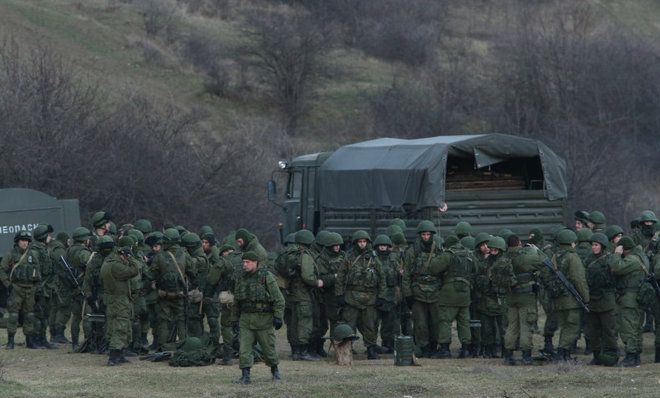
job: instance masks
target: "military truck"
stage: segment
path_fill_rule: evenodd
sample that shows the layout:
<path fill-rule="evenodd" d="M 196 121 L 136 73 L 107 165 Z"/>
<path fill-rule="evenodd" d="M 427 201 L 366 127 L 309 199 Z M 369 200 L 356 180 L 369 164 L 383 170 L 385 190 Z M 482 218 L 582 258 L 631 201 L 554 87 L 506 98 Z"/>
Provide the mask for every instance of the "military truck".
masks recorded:
<path fill-rule="evenodd" d="M 322 229 L 337 232 L 347 239 L 356 229 L 365 229 L 373 236 L 384 232 L 393 218 L 402 218 L 407 224 L 406 237 L 414 240 L 416 227 L 420 220 L 431 219 L 443 235 L 450 234 L 458 221 L 467 221 L 478 231 L 494 233 L 505 227 L 520 235 L 537 226 L 547 235 L 563 225 L 567 193 L 566 162 L 540 141 L 504 134 L 442 136 L 418 139 L 381 138 L 344 146 L 333 152 L 323 152 L 299 156 L 289 161 L 281 161 L 267 185 L 269 200 L 282 209 L 281 237 L 304 227 L 314 232 Z M 285 184 L 284 197 L 278 197 L 276 179 Z"/>

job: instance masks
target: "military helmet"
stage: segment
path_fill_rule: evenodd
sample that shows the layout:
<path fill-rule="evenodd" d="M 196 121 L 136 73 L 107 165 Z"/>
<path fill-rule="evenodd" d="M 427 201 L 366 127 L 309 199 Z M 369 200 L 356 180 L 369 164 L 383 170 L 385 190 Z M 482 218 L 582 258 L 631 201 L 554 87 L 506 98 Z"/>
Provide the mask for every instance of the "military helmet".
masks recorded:
<path fill-rule="evenodd" d="M 49 233 L 51 233 L 54 231 L 52 226 L 49 224 L 39 224 L 32 232 L 34 239 L 38 241 L 42 241 L 46 239 Z"/>
<path fill-rule="evenodd" d="M 390 236 L 391 240 L 392 240 L 393 244 L 400 245 L 402 245 L 406 243 L 406 239 L 404 233 L 402 232 L 397 232 Z"/>
<path fill-rule="evenodd" d="M 633 240 L 630 236 L 624 236 L 619 240 L 618 245 L 622 246 L 624 250 L 631 250 L 635 248 L 635 244 Z"/>
<path fill-rule="evenodd" d="M 315 239 L 315 243 L 320 246 L 327 246 L 327 241 L 331 233 L 329 231 L 325 230 L 320 230 L 316 235 Z"/>
<path fill-rule="evenodd" d="M 196 233 L 190 232 L 186 232 L 181 239 L 182 245 L 188 248 L 195 248 L 200 246 L 201 244 L 201 238 Z"/>
<path fill-rule="evenodd" d="M 506 251 L 507 248 L 505 240 L 500 236 L 493 236 L 488 242 L 489 249 L 490 248 L 495 248 L 500 250 L 501 251 Z"/>
<path fill-rule="evenodd" d="M 435 243 L 436 247 L 443 247 L 445 241 L 441 236 L 440 234 L 433 234 L 432 236 Z"/>
<path fill-rule="evenodd" d="M 295 243 L 300 244 L 306 245 L 310 245 L 313 243 L 315 238 L 313 233 L 310 231 L 306 229 L 302 229 L 302 230 L 297 231 L 295 235 Z"/>
<path fill-rule="evenodd" d="M 614 224 L 608 226 L 605 230 L 605 234 L 609 240 L 611 240 L 618 235 L 624 233 L 623 229 L 619 226 Z"/>
<path fill-rule="evenodd" d="M 591 235 L 590 242 L 600 244 L 603 248 L 607 248 L 609 241 L 606 235 L 602 233 L 598 232 Z"/>
<path fill-rule="evenodd" d="M 383 234 L 379 234 L 376 238 L 373 243 L 374 246 L 385 245 L 390 247 L 394 246 L 391 240 L 387 235 Z"/>
<path fill-rule="evenodd" d="M 577 241 L 577 236 L 574 231 L 573 231 L 569 229 L 565 229 L 561 231 L 560 231 L 557 236 L 557 242 L 560 244 L 569 245 Z"/>
<path fill-rule="evenodd" d="M 72 239 L 77 242 L 83 242 L 89 239 L 91 239 L 92 235 L 90 230 L 84 227 L 78 227 L 76 228 L 75 228 L 72 234 Z"/>
<path fill-rule="evenodd" d="M 114 248 L 115 244 L 115 243 L 112 237 L 107 235 L 106 235 L 99 237 L 96 242 L 96 246 L 98 250 L 103 250 L 110 249 Z"/>
<path fill-rule="evenodd" d="M 166 244 L 176 244 L 180 242 L 180 235 L 177 229 L 173 228 L 169 228 L 164 231 L 163 238 L 163 243 Z"/>
<path fill-rule="evenodd" d="M 352 242 L 356 242 L 356 241 L 361 239 L 365 239 L 370 242 L 372 241 L 368 232 L 363 230 L 356 230 L 352 235 Z"/>
<path fill-rule="evenodd" d="M 420 234 L 424 232 L 430 232 L 434 234 L 437 234 L 437 229 L 433 222 L 429 220 L 422 220 L 418 225 L 416 231 L 419 235 Z"/>
<path fill-rule="evenodd" d="M 641 214 L 639 220 L 641 222 L 647 221 L 651 221 L 658 224 L 658 220 L 654 212 L 650 210 L 644 210 Z"/>
<path fill-rule="evenodd" d="M 131 236 L 136 242 L 140 244 L 144 242 L 144 234 L 139 230 L 134 228 L 129 230 L 128 231 L 126 235 Z"/>
<path fill-rule="evenodd" d="M 474 248 L 479 247 L 482 243 L 487 242 L 491 239 L 491 235 L 482 231 L 475 236 L 474 241 Z"/>
<path fill-rule="evenodd" d="M 540 228 L 534 228 L 529 231 L 529 243 L 531 243 L 537 245 L 542 243 L 544 238 L 543 233 Z"/>
<path fill-rule="evenodd" d="M 151 247 L 155 245 L 156 244 L 162 244 L 164 235 L 160 232 L 158 231 L 154 231 L 146 236 L 145 239 L 145 244 L 146 244 Z"/>
<path fill-rule="evenodd" d="M 138 230 L 144 234 L 142 235 L 147 235 L 153 231 L 153 229 L 152 225 L 150 221 L 146 219 L 139 219 L 134 222 L 134 228 Z"/>
<path fill-rule="evenodd" d="M 588 228 L 583 228 L 579 230 L 578 230 L 576 234 L 578 242 L 590 242 L 590 239 L 593 234 L 593 232 Z"/>
<path fill-rule="evenodd" d="M 229 250 L 236 250 L 235 246 L 227 243 L 220 246 L 219 251 L 220 255 L 221 254 Z"/>
<path fill-rule="evenodd" d="M 289 233 L 284 240 L 284 244 L 291 244 L 295 243 L 295 237 L 296 233 Z"/>
<path fill-rule="evenodd" d="M 407 228 L 407 226 L 404 220 L 400 218 L 396 218 L 391 221 L 390 225 L 395 225 L 399 227 L 402 231 L 405 231 Z"/>
<path fill-rule="evenodd" d="M 589 213 L 583 210 L 579 210 L 574 213 L 574 215 L 575 219 L 580 221 L 583 223 L 587 223 L 585 222 L 589 221 Z"/>
<path fill-rule="evenodd" d="M 509 239 L 507 238 L 515 233 L 511 230 L 507 228 L 503 228 L 498 231 L 497 236 L 498 236 L 504 239 L 505 241 Z"/>
<path fill-rule="evenodd" d="M 459 240 L 462 246 L 470 250 L 473 250 L 475 247 L 475 238 L 470 236 L 465 236 Z"/>
<path fill-rule="evenodd" d="M 391 238 L 394 234 L 399 233 L 403 233 L 403 230 L 397 225 L 395 224 L 391 224 L 387 227 L 386 234 Z"/>
<path fill-rule="evenodd" d="M 455 229 L 455 234 L 460 237 L 470 235 L 472 231 L 472 227 L 468 222 L 464 221 L 461 221 L 456 224 Z"/>
<path fill-rule="evenodd" d="M 30 231 L 22 230 L 18 232 L 17 232 L 14 237 L 14 242 L 18 242 L 20 240 L 25 240 L 29 242 L 31 242 L 33 238 L 32 234 Z"/>
<path fill-rule="evenodd" d="M 57 240 L 65 244 L 67 244 L 70 238 L 70 236 L 65 232 L 59 232 L 56 236 L 56 240 Z"/>
<path fill-rule="evenodd" d="M 359 338 L 355 334 L 352 328 L 349 324 L 343 323 L 339 323 L 334 329 L 332 336 L 332 340 L 337 341 L 342 341 L 346 339 L 356 340 Z"/>
<path fill-rule="evenodd" d="M 112 216 L 109 212 L 103 211 L 98 211 L 92 216 L 91 221 L 92 225 L 97 228 L 101 227 L 112 220 Z"/>
<path fill-rule="evenodd" d="M 342 236 L 338 233 L 334 232 L 331 232 L 331 233 L 327 240 L 327 246 L 343 245 L 344 243 Z"/>
<path fill-rule="evenodd" d="M 200 227 L 198 234 L 201 237 L 207 234 L 214 235 L 215 235 L 214 231 L 212 227 L 208 225 L 204 225 Z"/>
<path fill-rule="evenodd" d="M 446 237 L 444 243 L 444 247 L 450 247 L 460 243 L 459 239 L 457 236 L 453 235 L 450 235 Z"/>
<path fill-rule="evenodd" d="M 179 236 L 182 237 L 185 233 L 190 232 L 182 225 L 176 225 L 174 228 L 179 232 Z"/>
<path fill-rule="evenodd" d="M 607 222 L 603 213 L 599 211 L 592 211 L 589 215 L 589 221 L 590 221 L 595 224 L 604 224 Z"/>
<path fill-rule="evenodd" d="M 181 351 L 189 353 L 204 349 L 205 349 L 205 346 L 201 339 L 197 337 L 187 337 L 183 342 L 179 348 Z"/>
<path fill-rule="evenodd" d="M 130 236 L 126 235 L 128 236 L 124 236 L 119 239 L 118 245 L 121 250 L 130 250 L 135 246 L 136 242 L 136 240 Z"/>
<path fill-rule="evenodd" d="M 245 242 L 248 242 L 252 235 L 248 230 L 244 228 L 239 228 L 235 233 L 235 240 L 241 239 Z"/>
<path fill-rule="evenodd" d="M 117 233 L 117 228 L 116 224 L 112 221 L 109 221 L 109 224 L 108 233 L 112 235 L 116 235 Z"/>

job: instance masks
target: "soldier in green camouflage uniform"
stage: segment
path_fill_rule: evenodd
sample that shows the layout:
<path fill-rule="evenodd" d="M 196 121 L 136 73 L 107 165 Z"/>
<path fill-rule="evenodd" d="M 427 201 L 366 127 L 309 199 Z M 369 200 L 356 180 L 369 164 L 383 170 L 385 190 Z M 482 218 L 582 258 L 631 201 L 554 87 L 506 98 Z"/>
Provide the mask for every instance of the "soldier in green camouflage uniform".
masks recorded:
<path fill-rule="evenodd" d="M 391 251 L 392 245 L 391 239 L 386 235 L 378 235 L 374 242 L 379 261 L 381 262 L 381 268 L 385 276 L 386 288 L 384 300 L 384 304 L 377 308 L 378 309 L 380 324 L 380 335 L 382 343 L 381 353 L 389 354 L 394 352 L 394 343 L 395 339 L 400 333 L 399 307 L 401 300 L 401 294 L 398 283 L 401 273 L 400 265 L 398 254 Z"/>
<path fill-rule="evenodd" d="M 59 306 L 55 324 L 57 335 L 63 334 L 66 326 L 70 318 L 71 322 L 70 326 L 72 350 L 77 350 L 79 343 L 80 327 L 82 320 L 82 313 L 84 298 L 84 291 L 81 291 L 83 283 L 85 271 L 90 260 L 93 254 L 89 247 L 91 243 L 91 233 L 87 228 L 79 227 L 73 231 L 72 237 L 74 243 L 66 250 L 65 257 L 73 275 L 63 266 L 57 268 L 60 284 L 60 295 L 62 303 Z"/>
<path fill-rule="evenodd" d="M 316 261 L 319 273 L 319 277 L 323 282 L 323 286 L 320 290 L 319 329 L 319 337 L 325 336 L 329 329 L 329 334 L 332 335 L 335 327 L 339 321 L 339 309 L 336 302 L 335 291 L 336 273 L 345 260 L 344 252 L 342 250 L 343 240 L 340 234 L 334 233 L 329 233 L 318 242 L 321 247 L 321 251 Z M 327 355 L 323 348 L 324 339 L 319 338 L 316 344 L 317 348 L 316 353 L 322 356 Z"/>
<path fill-rule="evenodd" d="M 606 219 L 603 213 L 599 211 L 593 211 L 589 213 L 589 217 L 588 224 L 593 233 L 599 232 L 604 233 L 607 227 L 606 223 Z"/>
<path fill-rule="evenodd" d="M 398 279 L 397 286 L 398 293 L 401 299 L 398 307 L 401 335 L 409 336 L 413 334 L 412 317 L 411 311 L 403 297 L 403 275 L 405 267 L 405 259 L 408 246 L 404 232 L 401 228 L 397 228 L 397 229 L 387 233 L 393 243 L 392 252 L 396 254 L 397 261 L 400 272 Z M 394 223 L 391 227 L 397 227 Z"/>
<path fill-rule="evenodd" d="M 41 224 L 34 229 L 33 234 L 34 240 L 30 247 L 36 252 L 41 269 L 42 280 L 38 286 L 35 297 L 35 307 L 34 311 L 36 320 L 35 327 L 35 334 L 37 337 L 37 344 L 45 348 L 55 348 L 48 341 L 46 337 L 46 332 L 48 328 L 48 321 L 50 313 L 50 309 L 57 299 L 57 295 L 54 271 L 54 265 L 48 249 L 48 244 L 51 242 L 53 229 L 51 225 Z"/>
<path fill-rule="evenodd" d="M 189 280 L 196 276 L 188 254 L 179 246 L 180 236 L 177 230 L 172 227 L 164 231 L 163 244 L 163 250 L 155 255 L 151 263 L 150 271 L 155 279 L 159 297 L 157 305 L 158 323 L 158 340 L 161 345 L 167 343 L 176 341 L 176 335 L 178 335 L 179 341 L 183 341 L 187 335 L 186 320 L 187 296 Z"/>
<path fill-rule="evenodd" d="M 544 343 L 544 348 L 541 350 L 548 355 L 554 355 L 554 349 L 552 340 L 554 335 L 558 328 L 558 322 L 557 315 L 553 307 L 552 300 L 542 283 L 538 285 L 539 290 L 538 295 L 538 300 L 542 307 L 546 317 L 543 329 Z M 542 232 L 539 228 L 530 229 L 528 243 L 532 244 L 539 248 L 545 255 L 548 258 L 552 258 L 553 254 L 553 245 L 545 240 Z M 586 226 L 586 220 L 584 225 Z"/>
<path fill-rule="evenodd" d="M 156 310 L 158 298 L 158 291 L 156 287 L 156 282 L 153 275 L 150 271 L 154 256 L 162 250 L 162 244 L 163 234 L 158 231 L 154 231 L 145 236 L 145 244 L 147 247 L 145 253 L 145 262 L 148 268 L 148 273 L 143 285 L 146 289 L 145 296 L 145 304 L 147 309 L 148 319 L 142 326 L 142 334 L 146 336 L 151 329 L 152 343 L 148 348 L 151 350 L 155 350 L 160 347 L 158 340 L 158 334 L 157 330 L 158 326 L 157 312 Z"/>
<path fill-rule="evenodd" d="M 138 264 L 138 274 L 130 280 L 133 307 L 132 318 L 132 338 L 130 342 L 130 350 L 136 353 L 145 353 L 148 351 L 147 346 L 147 331 L 143 331 L 145 324 L 148 325 L 149 316 L 145 298 L 147 294 L 149 285 L 152 278 L 149 272 L 149 267 L 146 262 L 146 254 L 142 251 L 144 247 L 144 236 L 141 231 L 133 228 L 128 230 L 126 234 L 136 242 L 132 249 L 133 257 Z"/>
<path fill-rule="evenodd" d="M 6 349 L 14 349 L 14 337 L 17 329 L 19 313 L 24 312 L 23 331 L 26 341 L 26 348 L 39 348 L 36 342 L 35 329 L 36 321 L 34 311 L 36 290 L 41 281 L 41 267 L 38 262 L 38 253 L 30 248 L 32 237 L 31 233 L 27 231 L 20 231 L 14 237 L 14 248 L 4 255 L 0 264 L 0 281 L 10 292 L 8 307 L 9 318 L 7 323 L 8 341 Z"/>
<path fill-rule="evenodd" d="M 586 277 L 590 293 L 590 312 L 586 314 L 587 322 L 585 331 L 589 338 L 593 354 L 591 365 L 599 365 L 614 366 L 618 360 L 617 343 L 617 329 L 615 289 L 616 283 L 611 271 L 612 254 L 607 251 L 608 239 L 603 233 L 595 233 L 591 236 L 592 246 L 592 255 L 586 259 Z"/>
<path fill-rule="evenodd" d="M 487 267 L 487 260 L 490 254 L 490 249 L 487 244 L 491 238 L 490 234 L 481 232 L 476 235 L 473 244 L 473 257 L 475 265 L 475 282 L 472 288 L 471 295 L 470 318 L 482 320 L 477 309 L 481 304 L 481 295 L 479 289 L 479 275 L 484 273 L 484 271 Z M 482 355 L 488 358 L 496 357 L 495 346 L 485 347 L 482 338 L 482 328 L 480 324 L 480 327 L 475 327 L 471 328 L 473 357 L 477 357 Z"/>
<path fill-rule="evenodd" d="M 65 256 L 69 243 L 69 236 L 64 232 L 60 232 L 50 243 L 48 247 L 52 263 L 54 264 L 54 270 L 55 300 L 51 303 L 49 317 L 48 321 L 51 339 L 51 343 L 66 344 L 70 342 L 64 336 L 65 327 L 59 330 L 57 323 L 57 315 L 60 307 L 63 303 L 63 296 L 69 293 L 63 285 L 60 279 L 63 275 L 62 271 L 66 272 L 59 256 Z"/>
<path fill-rule="evenodd" d="M 188 232 L 182 236 L 182 244 L 187 250 L 192 262 L 192 268 L 196 271 L 196 275 L 191 279 L 189 286 L 191 290 L 189 293 L 190 303 L 188 307 L 188 335 L 194 337 L 202 337 L 204 333 L 204 319 L 203 304 L 204 306 L 203 294 L 207 277 L 209 270 L 209 265 L 207 257 L 202 248 L 202 241 L 196 233 Z"/>
<path fill-rule="evenodd" d="M 406 253 L 405 268 L 403 276 L 403 295 L 412 312 L 413 330 L 417 354 L 421 357 L 431 357 L 437 353 L 437 342 L 440 319 L 438 302 L 441 283 L 439 272 L 434 272 L 435 266 L 442 249 L 436 242 L 433 236 L 437 234 L 436 226 L 429 220 L 424 220 L 419 223 L 417 230 L 419 237 Z"/>
<path fill-rule="evenodd" d="M 592 252 L 591 236 L 594 234 L 589 228 L 584 228 L 577 231 L 576 233 L 578 240 L 576 247 L 576 252 L 585 267 L 587 259 L 591 256 Z M 585 343 L 584 355 L 591 355 L 592 351 L 590 342 L 588 336 L 584 333 Z M 582 309 L 580 327 L 580 334 L 583 334 L 586 326 L 586 319 L 587 313 Z M 577 348 L 577 342 L 576 340 L 575 348 Z"/>
<path fill-rule="evenodd" d="M 504 334 L 504 329 L 502 320 L 506 310 L 506 295 L 508 287 L 501 287 L 494 283 L 496 280 L 493 269 L 498 270 L 511 263 L 506 253 L 506 245 L 503 239 L 499 237 L 490 237 L 482 235 L 479 240 L 486 239 L 480 243 L 481 249 L 476 253 L 474 290 L 477 296 L 475 303 L 476 316 L 481 322 L 481 344 L 483 344 L 483 355 L 487 358 L 497 358 L 497 346 L 501 345 Z M 489 250 L 485 255 L 484 250 Z"/>
<path fill-rule="evenodd" d="M 653 264 L 653 258 L 658 249 L 656 230 L 658 220 L 654 212 L 650 210 L 644 210 L 641 214 L 638 220 L 639 228 L 636 229 L 634 235 L 632 236 L 635 244 L 640 246 L 649 260 L 650 264 Z M 650 307 L 644 309 L 645 313 L 645 320 L 643 328 L 643 332 L 654 332 L 654 318 L 653 314 L 655 309 Z"/>
<path fill-rule="evenodd" d="M 209 329 L 209 337 L 212 344 L 219 347 L 220 339 L 220 326 L 219 322 L 220 314 L 220 305 L 219 301 L 221 270 L 221 263 L 219 249 L 215 244 L 215 237 L 212 231 L 207 231 L 201 235 L 202 249 L 207 259 L 208 265 L 208 273 L 205 281 L 201 283 L 204 303 L 201 311 L 205 314 Z"/>
<path fill-rule="evenodd" d="M 531 244 L 523 247 L 519 238 L 513 234 L 508 241 L 508 255 L 511 266 L 511 277 L 508 281 L 504 278 L 504 283 L 500 283 L 500 287 L 508 289 L 507 301 L 508 311 L 507 315 L 508 325 L 504 338 L 505 342 L 505 362 L 509 364 L 513 363 L 512 353 L 518 343 L 522 352 L 522 363 L 526 365 L 533 364 L 531 355 L 533 348 L 532 331 L 537 319 L 536 294 L 537 290 L 537 274 L 542 270 L 543 262 L 546 257 L 542 251 Z M 499 275 L 504 275 L 503 271 L 495 273 Z"/>
<path fill-rule="evenodd" d="M 241 228 L 236 231 L 235 236 L 235 242 L 242 253 L 246 252 L 251 251 L 257 254 L 262 262 L 262 266 L 266 266 L 268 258 L 268 253 L 260 243 L 257 237 L 245 229 Z"/>
<path fill-rule="evenodd" d="M 556 358 L 560 360 L 569 360 L 571 349 L 579 335 L 581 307 L 575 299 L 568 291 L 548 269 L 544 267 L 543 274 L 543 279 L 553 300 L 553 304 L 559 320 L 560 335 Z M 578 236 L 571 230 L 565 229 L 558 233 L 557 238 L 559 249 L 552 259 L 552 264 L 565 275 L 582 297 L 586 304 L 589 300 L 589 293 L 583 265 L 574 248 Z"/>
<path fill-rule="evenodd" d="M 236 283 L 235 292 L 235 299 L 239 317 L 240 339 L 240 367 L 242 371 L 242 376 L 237 382 L 241 384 L 250 384 L 250 370 L 254 362 L 253 357 L 253 346 L 257 342 L 261 347 L 265 364 L 270 367 L 273 381 L 280 381 L 280 375 L 278 367 L 279 361 L 275 348 L 275 336 L 274 329 L 280 329 L 283 324 L 284 300 L 273 274 L 265 268 L 259 266 L 260 256 L 254 252 L 247 252 L 243 254 L 243 272 Z"/>
<path fill-rule="evenodd" d="M 438 342 L 440 346 L 438 357 L 443 358 L 452 357 L 449 348 L 451 341 L 451 325 L 455 320 L 458 337 L 461 343 L 459 358 L 466 358 L 470 351 L 471 340 L 469 307 L 471 301 L 470 292 L 472 287 L 475 269 L 475 264 L 470 252 L 461 246 L 457 236 L 451 235 L 445 240 L 444 246 L 445 250 L 439 257 L 436 270 L 442 279 L 442 285 L 440 289 L 438 302 L 439 322 Z"/>
<path fill-rule="evenodd" d="M 118 365 L 127 361 L 124 356 L 123 350 L 127 348 L 131 339 L 133 303 L 130 279 L 139 274 L 139 263 L 133 256 L 132 251 L 135 241 L 130 237 L 126 236 L 119 239 L 119 249 L 114 251 L 105 258 L 100 273 L 105 292 L 106 312 L 106 329 L 109 353 L 108 366 Z"/>
<path fill-rule="evenodd" d="M 106 310 L 104 288 L 101 279 L 100 272 L 104 259 L 113 251 L 115 244 L 113 238 L 107 234 L 96 238 L 96 252 L 89 258 L 85 271 L 83 281 L 83 289 L 85 293 L 85 300 L 83 312 L 98 315 L 105 315 Z M 105 323 L 93 322 L 89 319 L 83 320 L 83 327 L 85 334 L 85 343 L 76 352 L 87 352 L 94 351 L 98 353 L 104 352 L 107 348 L 107 342 L 105 338 Z"/>
<path fill-rule="evenodd" d="M 359 230 L 353 234 L 352 239 L 354 245 L 347 255 L 346 260 L 337 273 L 335 292 L 338 304 L 342 309 L 342 320 L 350 325 L 355 330 L 359 329 L 363 336 L 367 349 L 368 359 L 378 359 L 377 336 L 378 308 L 384 304 L 386 288 L 385 275 L 382 271 L 380 262 L 371 247 L 371 239 L 367 231 Z"/>
<path fill-rule="evenodd" d="M 220 325 L 223 344 L 223 356 L 222 365 L 232 365 L 232 358 L 237 351 L 239 342 L 238 337 L 239 328 L 238 323 L 238 313 L 235 301 L 233 298 L 225 302 L 221 301 L 221 314 Z M 229 297 L 229 293 L 235 294 L 235 285 L 242 272 L 242 253 L 229 244 L 225 244 L 219 248 L 221 261 L 220 265 L 221 271 L 220 294 Z"/>
<path fill-rule="evenodd" d="M 632 238 L 625 236 L 620 239 L 619 244 L 615 249 L 610 267 L 616 281 L 617 299 L 617 311 L 619 319 L 619 334 L 624 344 L 626 355 L 622 363 L 624 367 L 640 367 L 640 357 L 642 345 L 642 338 L 641 331 L 643 310 L 638 302 L 638 296 L 641 282 L 645 276 L 646 259 L 640 248 L 636 247 Z"/>

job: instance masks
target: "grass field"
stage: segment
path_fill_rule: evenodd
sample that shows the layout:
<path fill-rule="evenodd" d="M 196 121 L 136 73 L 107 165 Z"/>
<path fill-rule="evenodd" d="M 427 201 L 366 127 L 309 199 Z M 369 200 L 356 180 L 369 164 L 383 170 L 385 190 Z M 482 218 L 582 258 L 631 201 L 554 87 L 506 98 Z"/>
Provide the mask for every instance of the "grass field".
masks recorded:
<path fill-rule="evenodd" d="M 105 367 L 106 357 L 92 354 L 70 354 L 65 346 L 55 350 L 27 350 L 21 345 L 12 351 L 0 350 L 0 397 L 261 397 L 440 397 L 657 397 L 660 389 L 660 364 L 653 364 L 653 339 L 651 334 L 645 334 L 645 351 L 642 368 L 632 369 L 586 366 L 591 357 L 579 356 L 579 364 L 554 364 L 539 366 L 503 366 L 500 359 L 433 360 L 420 358 L 420 367 L 395 367 L 392 356 L 384 356 L 378 361 L 367 361 L 360 346 L 353 366 L 349 368 L 336 366 L 331 362 L 294 362 L 287 359 L 288 353 L 283 329 L 278 336 L 278 349 L 281 360 L 282 384 L 271 383 L 269 369 L 263 364 L 256 364 L 252 372 L 253 383 L 249 386 L 241 386 L 231 383 L 241 374 L 237 365 L 229 367 L 216 365 L 194 368 L 173 368 L 164 363 L 153 363 L 131 359 L 131 363 L 112 368 Z M 6 343 L 6 330 L 1 330 L 0 342 Z M 541 346 L 541 336 L 535 336 L 536 347 Z M 458 347 L 452 347 L 455 356 Z"/>

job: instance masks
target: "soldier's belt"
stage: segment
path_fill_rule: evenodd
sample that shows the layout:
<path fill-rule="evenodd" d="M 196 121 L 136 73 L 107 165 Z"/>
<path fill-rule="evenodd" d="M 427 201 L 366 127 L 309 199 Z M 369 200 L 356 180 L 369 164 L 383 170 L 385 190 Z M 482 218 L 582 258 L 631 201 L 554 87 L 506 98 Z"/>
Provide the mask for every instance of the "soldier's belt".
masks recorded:
<path fill-rule="evenodd" d="M 532 286 L 529 286 L 527 287 L 513 288 L 511 292 L 515 294 L 528 294 L 534 293 L 534 290 Z"/>
<path fill-rule="evenodd" d="M 24 289 L 35 288 L 37 287 L 36 284 L 31 284 L 19 283 L 13 282 L 13 284 Z"/>
<path fill-rule="evenodd" d="M 436 284 L 440 282 L 440 280 L 438 277 L 426 275 L 420 276 L 422 275 L 417 275 L 419 276 L 413 276 L 413 281 L 418 283 L 421 284 Z"/>
<path fill-rule="evenodd" d="M 241 313 L 267 313 L 272 312 L 272 305 L 268 304 L 252 303 L 243 303 L 245 304 L 241 304 L 240 309 Z"/>
<path fill-rule="evenodd" d="M 532 277 L 535 276 L 531 273 L 518 273 L 520 274 L 515 274 L 515 277 L 519 283 L 527 283 L 533 281 L 534 278 Z"/>
<path fill-rule="evenodd" d="M 375 288 L 366 287 L 359 285 L 350 285 L 345 289 L 348 291 L 354 291 L 368 293 L 375 293 L 377 292 L 377 288 L 373 287 Z"/>

